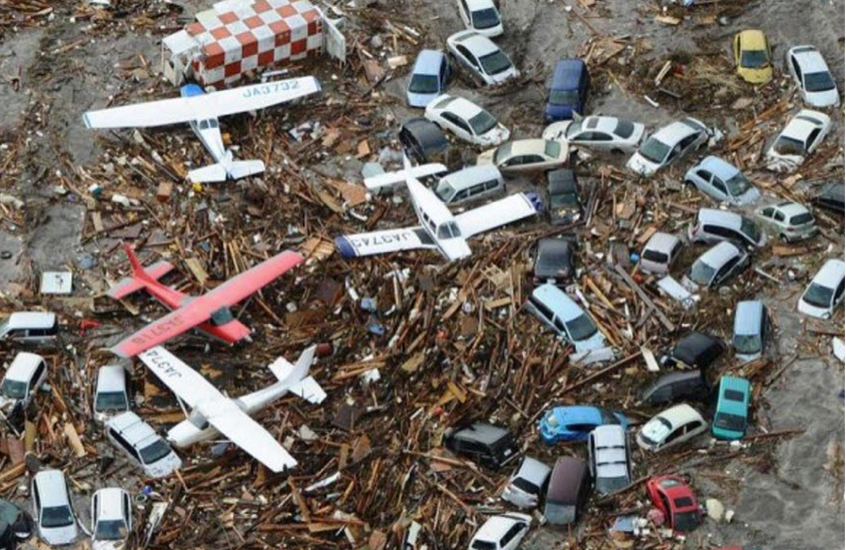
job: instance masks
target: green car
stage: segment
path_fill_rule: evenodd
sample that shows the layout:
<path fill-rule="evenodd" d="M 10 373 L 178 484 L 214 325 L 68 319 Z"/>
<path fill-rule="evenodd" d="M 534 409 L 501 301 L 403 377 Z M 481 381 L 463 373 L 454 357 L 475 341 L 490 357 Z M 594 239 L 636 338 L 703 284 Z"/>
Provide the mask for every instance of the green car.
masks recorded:
<path fill-rule="evenodd" d="M 751 394 L 751 386 L 749 381 L 743 378 L 728 376 L 723 376 L 720 380 L 718 394 L 718 400 L 712 424 L 712 435 L 718 439 L 729 440 L 740 439 L 744 437 L 747 428 L 749 403 Z"/>

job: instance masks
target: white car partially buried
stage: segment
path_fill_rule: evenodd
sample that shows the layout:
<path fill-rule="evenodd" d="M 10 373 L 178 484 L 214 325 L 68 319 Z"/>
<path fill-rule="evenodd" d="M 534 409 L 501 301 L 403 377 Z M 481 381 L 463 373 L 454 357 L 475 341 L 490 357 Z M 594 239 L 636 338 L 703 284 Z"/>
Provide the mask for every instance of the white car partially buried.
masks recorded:
<path fill-rule="evenodd" d="M 550 124 L 543 132 L 542 137 L 547 140 L 563 141 L 574 147 L 583 147 L 601 151 L 631 153 L 636 150 L 645 136 L 645 128 L 643 124 L 615 117 L 605 116 L 589 116 L 579 120 L 565 120 Z"/>
<path fill-rule="evenodd" d="M 783 129 L 770 147 L 766 154 L 766 165 L 768 169 L 777 172 L 788 172 L 795 171 L 804 161 L 806 157 L 816 150 L 827 134 L 831 125 L 830 117 L 818 111 L 803 109 L 796 114 Z"/>
<path fill-rule="evenodd" d="M 426 106 L 425 117 L 443 129 L 448 130 L 460 139 L 473 144 L 485 146 L 496 146 L 508 140 L 511 132 L 485 109 L 466 99 L 447 94 L 443 94 L 434 99 Z"/>

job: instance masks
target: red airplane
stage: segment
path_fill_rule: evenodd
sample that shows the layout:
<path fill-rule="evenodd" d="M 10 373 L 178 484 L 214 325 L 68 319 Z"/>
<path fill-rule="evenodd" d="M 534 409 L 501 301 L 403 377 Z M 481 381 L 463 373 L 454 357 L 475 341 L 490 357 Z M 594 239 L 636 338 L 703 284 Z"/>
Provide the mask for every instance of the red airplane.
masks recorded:
<path fill-rule="evenodd" d="M 108 291 L 108 295 L 115 299 L 121 299 L 143 288 L 172 311 L 168 314 L 126 338 L 110 349 L 121 358 L 132 357 L 196 327 L 216 338 L 232 344 L 247 337 L 251 334 L 250 329 L 235 318 L 229 308 L 275 280 L 305 259 L 294 251 L 285 251 L 232 278 L 204 295 L 196 297 L 190 296 L 162 284 L 157 280 L 173 269 L 173 265 L 165 260 L 144 269 L 129 245 L 123 244 L 132 268 L 132 276 L 123 279 Z"/>

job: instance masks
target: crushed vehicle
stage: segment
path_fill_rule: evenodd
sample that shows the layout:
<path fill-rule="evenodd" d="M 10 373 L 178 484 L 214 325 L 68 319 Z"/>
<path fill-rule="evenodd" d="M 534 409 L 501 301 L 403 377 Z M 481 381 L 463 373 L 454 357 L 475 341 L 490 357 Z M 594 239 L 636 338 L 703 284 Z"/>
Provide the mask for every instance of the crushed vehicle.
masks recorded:
<path fill-rule="evenodd" d="M 749 254 L 729 241 L 724 241 L 715 245 L 700 256 L 691 266 L 682 283 L 693 292 L 698 289 L 715 288 L 723 285 L 731 278 L 737 275 L 749 266 L 751 262 Z"/>
<path fill-rule="evenodd" d="M 522 172 L 543 171 L 563 166 L 568 162 L 569 148 L 562 142 L 539 139 L 524 139 L 504 143 L 498 147 L 481 153 L 477 159 L 477 165 L 493 164 L 504 174 L 510 174 Z"/>
<path fill-rule="evenodd" d="M 506 514 L 489 517 L 473 537 L 469 545 L 469 550 L 516 550 L 527 533 L 531 525 L 532 519 L 530 515 L 515 513 Z"/>
<path fill-rule="evenodd" d="M 498 7 L 498 3 L 493 0 L 457 0 L 459 14 L 466 28 L 489 38 L 497 37 L 503 34 L 503 22 Z"/>
<path fill-rule="evenodd" d="M 663 512 L 673 530 L 684 533 L 696 529 L 702 522 L 701 510 L 695 495 L 692 490 L 681 476 L 672 474 L 652 477 L 646 481 L 647 494 L 654 505 Z"/>
<path fill-rule="evenodd" d="M 738 360 L 746 362 L 756 360 L 763 355 L 771 329 L 769 315 L 763 302 L 759 300 L 747 300 L 736 303 L 733 329 L 732 344 L 735 350 L 735 356 Z"/>
<path fill-rule="evenodd" d="M 533 314 L 543 323 L 560 337 L 573 344 L 577 353 L 588 352 L 606 347 L 605 338 L 587 314 L 580 308 L 576 302 L 554 284 L 546 283 L 537 287 L 533 290 L 524 306 L 527 311 Z"/>
<path fill-rule="evenodd" d="M 126 369 L 121 365 L 105 365 L 99 368 L 93 402 L 93 410 L 95 419 L 100 422 L 104 422 L 112 416 L 129 410 L 130 406 Z"/>
<path fill-rule="evenodd" d="M 591 489 L 591 480 L 588 466 L 582 459 L 566 456 L 558 458 L 554 466 L 549 482 L 544 505 L 543 515 L 551 525 L 565 525 L 577 522 L 590 495 Z"/>
<path fill-rule="evenodd" d="M 662 275 L 666 275 L 674 264 L 683 248 L 683 243 L 681 239 L 675 235 L 661 232 L 656 232 L 649 239 L 641 252 L 638 263 L 638 269 L 644 272 Z"/>
<path fill-rule="evenodd" d="M 745 436 L 748 424 L 749 404 L 751 397 L 751 385 L 747 379 L 733 376 L 721 376 L 718 388 L 718 399 L 711 427 L 711 433 L 716 438 L 724 440 L 733 440 L 740 439 Z"/>
<path fill-rule="evenodd" d="M 670 373 L 663 375 L 657 380 L 646 388 L 641 394 L 641 403 L 650 406 L 657 406 L 688 400 L 704 402 L 708 399 L 710 392 L 710 387 L 707 379 L 700 369 L 695 369 Z"/>
<path fill-rule="evenodd" d="M 686 404 L 680 404 L 665 410 L 654 417 L 641 427 L 637 434 L 636 441 L 641 448 L 647 451 L 658 452 L 690 440 L 707 431 L 708 425 L 699 412 Z"/>
<path fill-rule="evenodd" d="M 538 241 L 535 249 L 533 267 L 533 280 L 536 285 L 547 283 L 558 285 L 564 284 L 573 278 L 575 273 L 575 251 L 573 245 L 568 239 L 552 237 L 548 237 Z"/>
<path fill-rule="evenodd" d="M 735 35 L 733 43 L 733 49 L 734 59 L 738 74 L 747 82 L 754 84 L 762 84 L 771 80 L 773 75 L 772 54 L 768 39 L 762 31 L 750 28 Z"/>
<path fill-rule="evenodd" d="M 818 111 L 803 109 L 796 114 L 779 133 L 766 153 L 767 169 L 777 172 L 791 172 L 796 171 L 809 155 L 817 149 L 827 135 L 831 125 L 830 117 Z"/>
<path fill-rule="evenodd" d="M 474 423 L 470 426 L 450 430 L 446 433 L 444 443 L 446 448 L 457 455 L 467 457 L 474 461 L 493 469 L 498 469 L 515 459 L 518 455 L 517 443 L 513 435 L 505 428 L 483 423 Z"/>
<path fill-rule="evenodd" d="M 551 225 L 568 225 L 577 221 L 582 217 L 583 207 L 579 182 L 574 172 L 566 167 L 548 172 L 547 177 L 548 207 Z"/>
<path fill-rule="evenodd" d="M 175 470 L 181 467 L 182 461 L 173 451 L 166 441 L 159 436 L 151 427 L 133 412 L 127 411 L 111 418 L 105 424 L 105 433 L 110 442 L 130 460 L 139 466 L 145 474 L 153 478 L 160 478 L 168 476 Z"/>
<path fill-rule="evenodd" d="M 628 439 L 625 428 L 619 425 L 603 425 L 597 427 L 590 432 L 588 440 L 588 461 L 596 490 L 601 495 L 606 495 L 620 490 L 630 485 L 632 481 L 631 456 Z"/>
<path fill-rule="evenodd" d="M 40 345 L 49 343 L 56 339 L 59 333 L 58 317 L 54 313 L 32 311 L 32 312 L 14 312 L 4 321 L 0 325 L 0 341 L 10 341 L 15 343 Z"/>
<path fill-rule="evenodd" d="M 541 461 L 528 456 L 523 458 L 518 468 L 510 478 L 500 497 L 521 509 L 536 507 L 542 495 L 546 493 L 548 482 L 552 469 Z"/>
<path fill-rule="evenodd" d="M 28 512 L 12 502 L 5 499 L 0 499 L 0 545 L 5 549 L 14 550 L 20 542 L 25 541 L 32 536 L 35 524 L 33 518 Z"/>
<path fill-rule="evenodd" d="M 133 507 L 129 494 L 121 488 L 112 487 L 97 490 L 92 497 L 91 506 L 91 530 L 92 546 L 93 550 L 117 550 L 123 547 L 124 542 L 132 530 Z"/>
<path fill-rule="evenodd" d="M 600 407 L 575 405 L 554 407 L 543 414 L 539 423 L 539 430 L 542 440 L 550 446 L 563 441 L 584 441 L 588 439 L 590 432 L 600 426 L 607 425 L 617 425 L 625 429 L 629 426 L 629 420 L 623 413 L 609 410 Z"/>
<path fill-rule="evenodd" d="M 836 83 L 823 56 L 814 46 L 808 45 L 790 47 L 786 54 L 786 66 L 794 79 L 805 103 L 813 107 L 826 107 L 839 106 L 840 98 Z"/>
<path fill-rule="evenodd" d="M 725 346 L 721 340 L 708 334 L 694 331 L 688 334 L 677 343 L 668 354 L 664 355 L 661 362 L 666 367 L 674 364 L 689 368 L 701 369 L 704 373 L 725 351 Z"/>
<path fill-rule="evenodd" d="M 22 410 L 27 408 L 38 390 L 45 383 L 48 372 L 47 364 L 41 355 L 25 352 L 19 352 L 15 357 L 6 371 L 0 384 L 0 411 L 9 416 L 16 407 Z"/>
<path fill-rule="evenodd" d="M 433 162 L 443 162 L 449 166 L 450 150 L 449 143 L 443 131 L 434 123 L 423 117 L 417 117 L 404 122 L 399 131 L 398 138 L 403 149 L 403 153 L 410 159 L 421 164 Z"/>
<path fill-rule="evenodd" d="M 715 209 L 701 208 L 697 214 L 696 220 L 689 226 L 687 234 L 689 242 L 699 242 L 709 244 L 714 244 L 724 241 L 730 242 L 742 247 L 763 248 L 767 242 L 767 237 L 752 219 L 737 213 Z"/>
<path fill-rule="evenodd" d="M 67 485 L 64 473 L 60 470 L 40 470 L 33 478 L 31 488 L 31 494 L 33 501 L 34 516 L 38 529 L 39 537 L 50 545 L 66 545 L 75 541 L 79 535 L 69 489 Z"/>
<path fill-rule="evenodd" d="M 821 208 L 840 213 L 844 213 L 844 191 L 846 184 L 833 182 L 824 185 L 812 199 L 814 204 Z"/>
<path fill-rule="evenodd" d="M 497 168 L 492 165 L 481 165 L 479 166 L 470 166 L 461 170 L 448 174 L 438 180 L 434 190 L 439 199 L 449 206 L 472 202 L 506 192 L 505 180 Z"/>

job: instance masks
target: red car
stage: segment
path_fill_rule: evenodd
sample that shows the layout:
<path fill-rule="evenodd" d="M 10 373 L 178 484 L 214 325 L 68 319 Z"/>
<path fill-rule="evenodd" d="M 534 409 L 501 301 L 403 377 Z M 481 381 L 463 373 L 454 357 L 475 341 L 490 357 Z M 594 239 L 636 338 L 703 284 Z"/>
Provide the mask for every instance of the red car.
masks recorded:
<path fill-rule="evenodd" d="M 684 532 L 689 532 L 696 528 L 701 522 L 701 514 L 697 500 L 693 492 L 680 475 L 662 475 L 650 478 L 646 483 L 648 495 L 655 506 L 663 512 L 673 530 Z"/>

